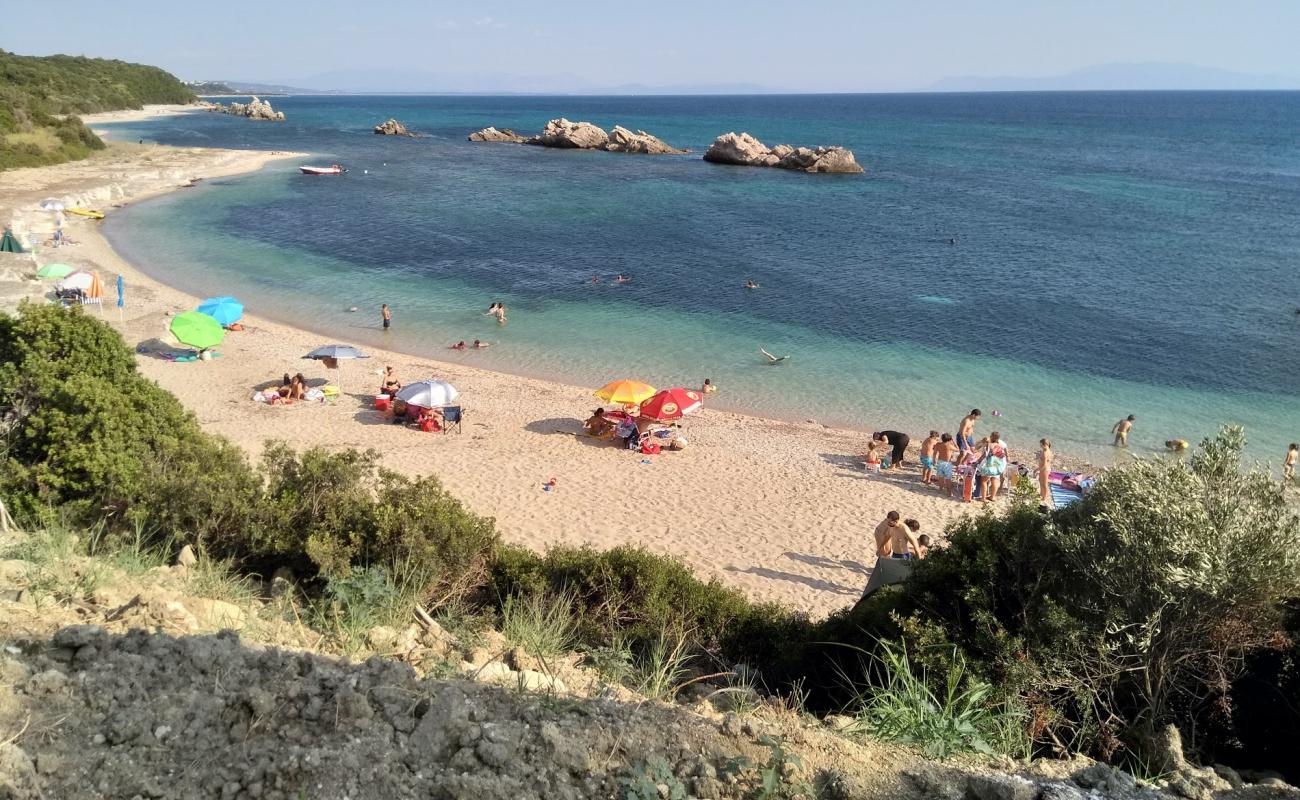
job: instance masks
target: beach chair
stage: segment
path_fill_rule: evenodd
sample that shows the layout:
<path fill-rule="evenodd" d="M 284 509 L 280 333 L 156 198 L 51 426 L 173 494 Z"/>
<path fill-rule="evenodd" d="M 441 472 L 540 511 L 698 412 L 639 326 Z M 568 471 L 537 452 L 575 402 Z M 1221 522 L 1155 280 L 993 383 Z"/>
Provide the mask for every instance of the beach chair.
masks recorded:
<path fill-rule="evenodd" d="M 442 432 L 447 434 L 454 426 L 457 433 L 462 433 L 461 427 L 463 419 L 463 409 L 459 406 L 446 406 L 442 408 L 443 424 Z"/>

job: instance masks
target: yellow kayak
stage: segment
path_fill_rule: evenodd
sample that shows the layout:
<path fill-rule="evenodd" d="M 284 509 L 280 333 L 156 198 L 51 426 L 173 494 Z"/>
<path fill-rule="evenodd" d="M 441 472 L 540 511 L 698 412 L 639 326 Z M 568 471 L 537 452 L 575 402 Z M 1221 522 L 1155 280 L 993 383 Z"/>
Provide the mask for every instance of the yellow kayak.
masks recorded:
<path fill-rule="evenodd" d="M 66 208 L 67 213 L 98 220 L 104 218 L 105 214 L 101 211 L 79 207 Z"/>

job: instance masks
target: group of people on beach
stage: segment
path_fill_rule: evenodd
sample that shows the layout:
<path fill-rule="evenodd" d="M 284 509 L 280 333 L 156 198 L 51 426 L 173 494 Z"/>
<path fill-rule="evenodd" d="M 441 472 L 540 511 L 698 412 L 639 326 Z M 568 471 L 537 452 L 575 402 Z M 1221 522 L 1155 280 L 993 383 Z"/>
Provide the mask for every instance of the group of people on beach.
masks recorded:
<path fill-rule="evenodd" d="M 974 437 L 975 426 L 982 416 L 980 409 L 973 409 L 959 422 L 956 435 L 932 429 L 920 445 L 921 482 L 928 486 L 935 485 L 949 497 L 955 497 L 955 484 L 959 472 L 971 478 L 971 484 L 978 483 L 978 495 L 986 504 L 995 498 L 1009 486 L 1008 476 L 1014 479 L 1021 476 L 1020 469 L 1009 463 L 1009 446 L 997 430 L 976 441 Z M 891 430 L 873 432 L 864 459 L 866 468 L 873 472 L 897 470 L 904 464 L 910 439 L 906 433 Z M 1040 497 L 1046 503 L 1050 498 L 1049 480 L 1053 457 L 1050 440 L 1043 438 L 1039 443 L 1037 462 Z M 976 490 L 973 485 L 970 492 L 963 492 L 963 500 L 970 501 Z"/>
<path fill-rule="evenodd" d="M 927 555 L 931 540 L 928 535 L 920 533 L 920 522 L 913 518 L 902 519 L 898 511 L 890 510 L 883 521 L 877 525 L 874 532 L 875 553 L 878 558 L 907 560 L 914 559 L 924 559 Z"/>

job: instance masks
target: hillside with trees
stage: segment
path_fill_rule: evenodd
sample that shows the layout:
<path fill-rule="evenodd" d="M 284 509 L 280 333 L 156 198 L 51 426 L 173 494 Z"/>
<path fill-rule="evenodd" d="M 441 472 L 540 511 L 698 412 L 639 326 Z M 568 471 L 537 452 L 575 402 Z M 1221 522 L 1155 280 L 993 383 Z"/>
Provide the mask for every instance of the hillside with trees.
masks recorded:
<path fill-rule="evenodd" d="M 195 99 L 194 94 L 170 73 L 156 67 L 113 60 L 59 55 L 44 57 L 20 56 L 0 49 L 0 169 L 49 164 L 85 157 L 95 150 L 104 148 L 103 142 L 81 123 L 78 114 L 140 108 L 145 104 L 188 103 Z"/>

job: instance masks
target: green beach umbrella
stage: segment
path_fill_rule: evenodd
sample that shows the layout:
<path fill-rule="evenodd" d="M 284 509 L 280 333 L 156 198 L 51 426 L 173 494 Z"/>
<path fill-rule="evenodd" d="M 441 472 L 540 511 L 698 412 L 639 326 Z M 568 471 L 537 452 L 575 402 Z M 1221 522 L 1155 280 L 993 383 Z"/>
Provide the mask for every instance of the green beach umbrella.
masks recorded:
<path fill-rule="evenodd" d="M 177 340 L 186 345 L 200 349 L 207 349 L 213 347 L 221 342 L 224 336 L 224 331 L 219 323 L 211 317 L 196 311 L 182 313 L 174 317 L 170 325 L 170 330 Z"/>
<path fill-rule="evenodd" d="M 24 253 L 25 251 L 17 239 L 7 227 L 0 238 L 0 252 Z"/>
<path fill-rule="evenodd" d="M 39 268 L 36 273 L 37 277 L 43 278 L 56 279 L 63 278 L 75 272 L 75 268 L 65 264 L 59 263 L 50 263 Z"/>

